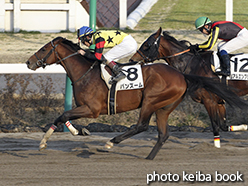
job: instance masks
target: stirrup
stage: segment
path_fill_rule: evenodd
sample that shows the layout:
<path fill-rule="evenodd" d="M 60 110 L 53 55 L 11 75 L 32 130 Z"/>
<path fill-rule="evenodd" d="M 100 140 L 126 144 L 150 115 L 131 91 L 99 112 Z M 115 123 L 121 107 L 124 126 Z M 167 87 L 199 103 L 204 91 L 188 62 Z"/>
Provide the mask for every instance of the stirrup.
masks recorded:
<path fill-rule="evenodd" d="M 121 71 L 120 70 L 119 74 L 117 74 L 114 78 L 113 76 L 109 82 L 109 84 L 112 84 L 117 82 L 125 78 L 127 76 Z"/>
<path fill-rule="evenodd" d="M 217 71 L 219 72 L 215 72 L 215 74 L 225 76 L 230 76 L 230 72 L 224 71 Z"/>

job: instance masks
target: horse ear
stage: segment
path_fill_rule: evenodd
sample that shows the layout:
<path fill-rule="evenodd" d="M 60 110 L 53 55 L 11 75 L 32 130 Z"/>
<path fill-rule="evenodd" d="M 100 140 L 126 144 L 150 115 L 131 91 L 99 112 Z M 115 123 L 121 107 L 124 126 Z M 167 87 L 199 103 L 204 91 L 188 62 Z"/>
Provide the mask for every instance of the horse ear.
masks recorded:
<path fill-rule="evenodd" d="M 156 34 L 157 36 L 161 35 L 162 30 L 161 26 L 157 31 Z"/>

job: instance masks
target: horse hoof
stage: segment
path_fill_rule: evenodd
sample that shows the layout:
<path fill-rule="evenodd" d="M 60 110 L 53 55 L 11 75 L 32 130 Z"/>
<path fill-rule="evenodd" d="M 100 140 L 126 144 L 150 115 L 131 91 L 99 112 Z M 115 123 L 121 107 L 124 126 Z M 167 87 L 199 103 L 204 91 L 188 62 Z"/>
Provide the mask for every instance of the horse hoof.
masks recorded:
<path fill-rule="evenodd" d="M 47 144 L 40 144 L 39 148 L 39 152 L 40 151 L 44 150 L 47 146 Z"/>
<path fill-rule="evenodd" d="M 105 149 L 111 149 L 114 145 L 112 142 L 108 141 L 105 145 Z"/>
<path fill-rule="evenodd" d="M 85 128 L 82 128 L 82 135 L 84 136 L 91 135 L 90 131 Z"/>

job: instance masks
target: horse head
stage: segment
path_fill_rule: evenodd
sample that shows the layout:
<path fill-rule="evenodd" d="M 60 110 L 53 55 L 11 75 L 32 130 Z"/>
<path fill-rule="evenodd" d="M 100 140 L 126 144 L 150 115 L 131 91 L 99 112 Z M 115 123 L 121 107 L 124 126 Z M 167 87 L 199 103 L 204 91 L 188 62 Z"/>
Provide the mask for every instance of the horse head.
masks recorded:
<path fill-rule="evenodd" d="M 58 37 L 46 44 L 30 57 L 26 63 L 28 68 L 32 70 L 35 70 L 41 67 L 45 68 L 48 65 L 55 64 L 59 64 L 63 66 L 67 74 L 72 81 L 73 83 L 78 82 L 84 78 L 89 72 L 93 70 L 100 69 L 100 64 L 96 62 L 99 62 L 92 59 L 89 59 L 79 54 L 78 50 L 82 48 L 77 44 L 76 44 L 71 41 L 61 37 Z M 93 68 L 97 64 L 98 64 L 98 68 Z M 90 53 L 90 50 L 85 51 Z"/>
<path fill-rule="evenodd" d="M 164 31 L 162 35 L 161 36 L 162 30 L 161 26 L 156 32 L 148 37 L 143 43 L 137 52 L 132 56 L 130 60 L 133 61 L 142 61 L 146 63 L 148 62 L 152 62 L 156 60 L 162 59 L 166 60 L 167 63 L 170 63 L 170 58 L 180 55 L 189 51 L 190 50 L 187 50 L 189 42 L 184 40 L 180 41 L 176 40 L 174 37 L 170 36 L 168 32 Z"/>
<path fill-rule="evenodd" d="M 36 70 L 37 68 L 41 67 L 45 68 L 47 66 L 45 65 L 50 65 L 57 62 L 58 61 L 58 57 L 56 52 L 55 50 L 59 44 L 63 39 L 62 37 L 58 37 L 54 39 L 53 40 L 46 44 L 30 57 L 26 63 L 28 68 L 32 70 Z"/>
<path fill-rule="evenodd" d="M 146 62 L 145 63 L 154 61 L 160 57 L 160 54 L 159 49 L 161 36 L 162 28 L 160 27 L 157 31 L 157 32 L 148 37 L 149 38 L 145 40 L 136 53 L 132 56 L 130 60 L 133 61 L 141 61 Z"/>

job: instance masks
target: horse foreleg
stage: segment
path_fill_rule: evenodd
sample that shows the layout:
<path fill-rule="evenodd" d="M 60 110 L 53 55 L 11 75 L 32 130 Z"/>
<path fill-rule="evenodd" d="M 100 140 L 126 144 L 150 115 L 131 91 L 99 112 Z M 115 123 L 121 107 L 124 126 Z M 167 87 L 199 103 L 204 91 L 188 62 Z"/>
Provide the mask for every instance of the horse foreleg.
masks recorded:
<path fill-rule="evenodd" d="M 230 126 L 228 128 L 228 131 L 247 131 L 248 129 L 248 125 L 244 124 L 240 125 Z"/>
<path fill-rule="evenodd" d="M 225 102 L 218 104 L 218 110 L 213 114 L 210 115 L 212 116 L 217 115 L 214 117 L 210 117 L 212 125 L 215 130 L 214 131 L 214 146 L 218 148 L 220 148 L 220 139 L 218 126 L 214 128 L 215 124 L 212 123 L 219 123 L 220 128 L 224 131 L 226 132 L 229 131 L 247 131 L 248 129 L 248 125 L 245 124 L 232 126 L 227 126 L 226 121 L 226 113 Z M 212 120 L 212 118 L 217 118 L 214 120 Z"/>
<path fill-rule="evenodd" d="M 78 119 L 83 117 L 87 117 L 90 118 L 94 117 L 94 115 L 92 111 L 86 105 L 82 105 L 84 106 L 77 107 L 71 110 L 65 112 L 59 117 L 55 120 L 54 125 L 58 126 L 60 124 L 65 123 L 65 126 L 68 128 L 72 135 L 77 135 L 85 133 L 89 133 L 89 131 L 83 131 L 84 129 L 81 131 L 79 131 L 71 124 L 69 120 L 73 120 Z"/>
<path fill-rule="evenodd" d="M 47 143 L 46 143 L 52 134 L 53 134 L 54 130 L 58 127 L 53 124 L 45 134 L 43 137 L 43 138 L 40 143 L 39 150 L 42 150 L 46 148 L 47 147 Z M 65 124 L 71 133 L 71 134 L 75 136 L 76 135 L 78 135 L 79 131 L 72 126 L 68 120 Z"/>
<path fill-rule="evenodd" d="M 40 143 L 39 148 L 39 150 L 42 150 L 46 148 L 47 147 L 47 143 L 46 143 L 51 135 L 52 135 L 54 131 L 57 127 L 54 125 L 53 124 L 45 134 L 43 137 L 43 138 Z"/>
<path fill-rule="evenodd" d="M 80 106 L 82 107 L 77 107 L 71 110 L 65 112 L 60 116 L 56 119 L 54 123 L 45 134 L 43 137 L 43 138 L 40 143 L 39 149 L 42 150 L 46 148 L 47 147 L 47 143 L 46 143 L 57 127 L 59 125 L 65 123 L 72 135 L 77 135 L 85 132 L 86 133 L 90 133 L 87 131 L 79 131 L 75 128 L 73 127 L 69 121 L 70 120 L 79 119 L 77 118 L 86 117 L 93 117 L 93 114 L 90 109 L 86 106 Z"/>
<path fill-rule="evenodd" d="M 79 131 L 75 128 L 73 126 L 68 120 L 67 122 L 66 120 L 65 125 L 69 130 L 71 133 L 71 134 L 75 136 L 79 134 Z"/>
<path fill-rule="evenodd" d="M 158 152 L 162 147 L 166 140 L 168 139 L 169 135 L 169 131 L 168 122 L 167 124 L 169 114 L 167 110 L 161 109 L 160 109 L 155 112 L 156 114 L 156 119 L 158 130 L 158 138 L 157 142 L 150 153 L 146 158 L 146 159 L 153 160 L 156 155 Z"/>
<path fill-rule="evenodd" d="M 247 131 L 248 129 L 248 125 L 244 124 L 232 126 L 227 126 L 226 121 L 226 111 L 225 104 L 219 104 L 219 113 L 221 121 L 220 124 L 221 129 L 226 132 L 227 131 Z"/>
<path fill-rule="evenodd" d="M 90 135 L 90 133 L 86 128 L 82 128 L 82 129 L 83 130 L 79 131 L 70 123 L 70 121 L 67 121 L 66 123 L 65 121 L 65 125 L 69 130 L 73 136 L 80 135 L 85 135 L 83 136 L 87 135 Z"/>

